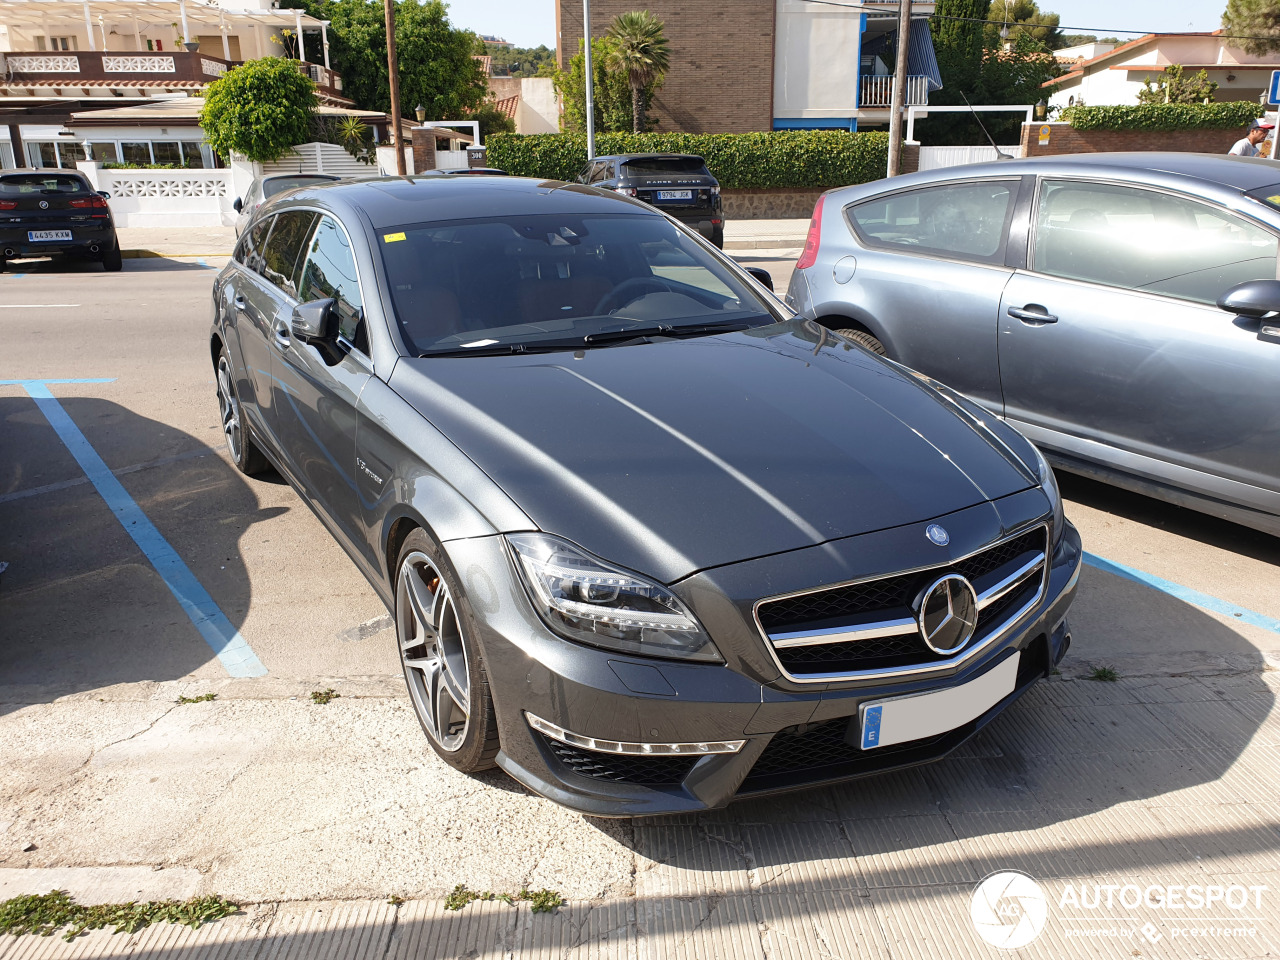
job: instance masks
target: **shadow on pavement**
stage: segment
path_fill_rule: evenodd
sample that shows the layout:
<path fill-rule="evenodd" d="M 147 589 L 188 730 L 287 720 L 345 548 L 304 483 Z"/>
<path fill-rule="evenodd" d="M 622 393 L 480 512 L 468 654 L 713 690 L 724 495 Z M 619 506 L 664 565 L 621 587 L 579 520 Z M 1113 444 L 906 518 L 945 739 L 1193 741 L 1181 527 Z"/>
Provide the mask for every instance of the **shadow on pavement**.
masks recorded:
<path fill-rule="evenodd" d="M 0 715 L 22 704 L 127 682 L 174 680 L 207 666 L 215 657 L 147 558 L 117 520 L 30 397 L 0 397 L 0 558 L 10 563 L 0 588 Z M 240 537 L 256 522 L 281 511 L 259 509 L 255 494 L 226 460 L 192 436 L 103 399 L 63 398 L 59 402 L 140 507 L 238 630 L 250 605 L 250 586 L 239 550 Z"/>
<path fill-rule="evenodd" d="M 21 275 L 42 276 L 68 274 L 105 273 L 100 263 L 80 259 L 44 258 L 39 259 L 7 261 L 0 279 L 6 274 L 14 275 L 11 279 L 19 279 Z M 215 270 L 219 268 L 207 263 L 198 263 L 199 258 L 179 259 L 167 257 L 126 257 L 123 262 L 122 272 L 180 271 L 185 272 Z M 204 259 L 218 259 L 212 256 Z"/>

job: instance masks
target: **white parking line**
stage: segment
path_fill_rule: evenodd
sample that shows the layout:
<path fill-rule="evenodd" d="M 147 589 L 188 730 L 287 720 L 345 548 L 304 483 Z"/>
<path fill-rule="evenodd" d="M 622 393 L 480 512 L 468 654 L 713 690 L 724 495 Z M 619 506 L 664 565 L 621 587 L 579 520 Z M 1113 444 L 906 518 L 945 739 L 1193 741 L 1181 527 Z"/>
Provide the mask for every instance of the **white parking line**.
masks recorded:
<path fill-rule="evenodd" d="M 50 308 L 57 308 L 80 307 L 80 304 L 0 304 L 0 309 L 27 309 Z"/>

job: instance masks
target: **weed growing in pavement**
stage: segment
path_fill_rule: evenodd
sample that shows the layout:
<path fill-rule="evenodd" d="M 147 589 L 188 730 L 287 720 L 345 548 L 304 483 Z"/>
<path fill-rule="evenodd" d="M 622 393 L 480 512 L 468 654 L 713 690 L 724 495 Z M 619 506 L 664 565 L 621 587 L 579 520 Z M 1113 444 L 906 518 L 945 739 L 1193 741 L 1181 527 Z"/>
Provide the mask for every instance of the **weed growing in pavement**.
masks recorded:
<path fill-rule="evenodd" d="M 195 928 L 238 912 L 239 905 L 216 895 L 180 901 L 136 902 L 95 905 L 80 905 L 64 891 L 52 891 L 48 894 L 19 896 L 0 902 L 0 933 L 6 932 L 16 936 L 28 933 L 48 937 L 65 926 L 64 940 L 70 941 L 85 931 L 113 926 L 115 933 L 133 933 L 153 923 L 162 922 L 181 924 Z"/>
<path fill-rule="evenodd" d="M 1119 678 L 1119 674 L 1110 667 L 1102 666 L 1100 667 L 1095 667 L 1089 675 L 1088 679 L 1101 682 L 1116 682 Z"/>
<path fill-rule="evenodd" d="M 386 901 L 389 905 L 396 906 L 403 904 L 405 900 L 397 895 L 393 894 L 388 897 Z"/>
<path fill-rule="evenodd" d="M 217 693 L 207 693 L 196 697 L 192 697 L 180 696 L 176 702 L 180 705 L 187 704 L 191 704 L 203 702 L 211 702 L 217 699 Z"/>
<path fill-rule="evenodd" d="M 518 894 L 494 893 L 490 891 L 480 892 L 471 890 L 463 884 L 457 884 L 454 889 L 445 899 L 446 910 L 460 910 L 473 901 L 492 901 L 499 900 L 513 906 L 520 901 L 530 901 L 532 913 L 551 913 L 566 902 L 557 892 L 545 888 L 537 891 L 522 889 Z"/>
<path fill-rule="evenodd" d="M 324 705 L 341 696 L 341 694 L 336 692 L 330 687 L 322 691 L 315 691 L 311 692 L 310 697 L 311 701 L 316 704 Z"/>

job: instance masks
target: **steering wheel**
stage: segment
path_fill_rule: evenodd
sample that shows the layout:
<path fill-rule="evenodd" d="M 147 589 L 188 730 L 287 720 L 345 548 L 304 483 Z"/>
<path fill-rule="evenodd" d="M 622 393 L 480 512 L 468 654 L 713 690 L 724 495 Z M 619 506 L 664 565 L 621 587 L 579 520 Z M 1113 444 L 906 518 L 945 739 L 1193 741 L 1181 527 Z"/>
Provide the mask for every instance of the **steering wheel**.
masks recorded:
<path fill-rule="evenodd" d="M 649 293 L 670 292 L 672 288 L 665 282 L 655 277 L 633 277 L 620 284 L 600 299 L 593 311 L 597 315 L 610 313 Z"/>

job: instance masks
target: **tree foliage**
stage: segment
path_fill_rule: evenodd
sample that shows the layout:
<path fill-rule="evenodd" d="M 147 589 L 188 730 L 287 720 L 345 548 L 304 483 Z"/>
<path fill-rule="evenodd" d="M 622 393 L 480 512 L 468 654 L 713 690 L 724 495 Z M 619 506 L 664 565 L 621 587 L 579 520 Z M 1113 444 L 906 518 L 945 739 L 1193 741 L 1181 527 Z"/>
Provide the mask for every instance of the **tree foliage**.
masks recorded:
<path fill-rule="evenodd" d="M 1190 76 L 1185 76 L 1182 64 L 1170 64 L 1154 81 L 1150 78 L 1143 81 L 1143 89 L 1138 92 L 1137 97 L 1140 104 L 1159 104 L 1204 103 L 1212 101 L 1219 84 L 1209 79 L 1205 68 Z"/>
<path fill-rule="evenodd" d="M 512 133 L 516 130 L 514 121 L 499 110 L 493 101 L 485 101 L 479 107 L 465 115 L 465 119 L 478 121 L 481 143 L 484 143 L 491 134 L 502 133 Z"/>
<path fill-rule="evenodd" d="M 632 93 L 627 75 L 609 71 L 606 65 L 612 44 L 609 39 L 594 39 L 592 43 L 592 68 L 595 81 L 593 86 L 595 126 L 596 132 L 634 132 Z M 585 132 L 585 49 L 581 41 L 579 53 L 570 60 L 568 68 L 555 74 L 554 85 L 563 108 L 562 129 L 569 132 Z M 642 131 L 652 129 L 655 124 L 648 112 L 654 93 L 662 86 L 662 76 L 655 76 L 642 88 L 640 109 Z"/>
<path fill-rule="evenodd" d="M 1222 26 L 1231 43 L 1252 55 L 1263 55 L 1280 50 L 1280 0 L 1227 0 L 1226 8 L 1222 17 Z"/>
<path fill-rule="evenodd" d="M 295 145 L 307 142 L 312 133 L 317 96 L 313 82 L 299 72 L 297 61 L 281 57 L 268 57 L 244 62 L 207 86 L 199 122 L 211 147 L 225 159 L 233 152 L 243 154 L 254 162 L 272 162 L 284 155 Z"/>
<path fill-rule="evenodd" d="M 936 47 L 945 47 L 957 51 L 967 51 L 975 57 L 981 56 L 984 45 L 984 22 L 990 8 L 989 0 L 939 0 L 930 21 L 930 30 Z"/>
<path fill-rule="evenodd" d="M 1052 50 L 1064 45 L 1061 40 L 1060 19 L 1057 13 L 1041 12 L 1035 0 L 992 0 L 987 13 L 987 20 L 1000 22 L 987 24 L 986 33 L 988 46 L 1002 42 L 999 33 L 1002 25 L 1007 23 L 1009 32 L 1008 40 L 1016 43 L 1027 38 L 1044 50 Z"/>
<path fill-rule="evenodd" d="M 515 78 L 531 77 L 548 75 L 547 70 L 554 71 L 556 51 L 544 45 L 532 48 L 509 47 L 481 42 L 482 53 L 491 57 L 494 76 L 507 76 Z"/>
<path fill-rule="evenodd" d="M 451 27 L 443 0 L 394 0 L 401 114 L 412 118 L 419 103 L 426 108 L 428 120 L 456 120 L 480 106 L 487 94 L 487 84 L 474 54 L 479 41 L 473 33 Z M 288 5 L 299 6 L 319 19 L 329 20 L 330 60 L 343 79 L 343 93 L 365 109 L 388 111 L 390 107 L 384 4 L 367 0 L 288 0 Z"/>
<path fill-rule="evenodd" d="M 665 36 L 663 22 L 648 10 L 626 12 L 617 16 L 607 30 L 607 38 L 610 42 L 604 64 L 609 72 L 624 74 L 627 78 L 631 96 L 633 133 L 641 133 L 645 125 L 643 94 L 646 86 L 664 76 L 670 65 L 670 48 Z"/>

